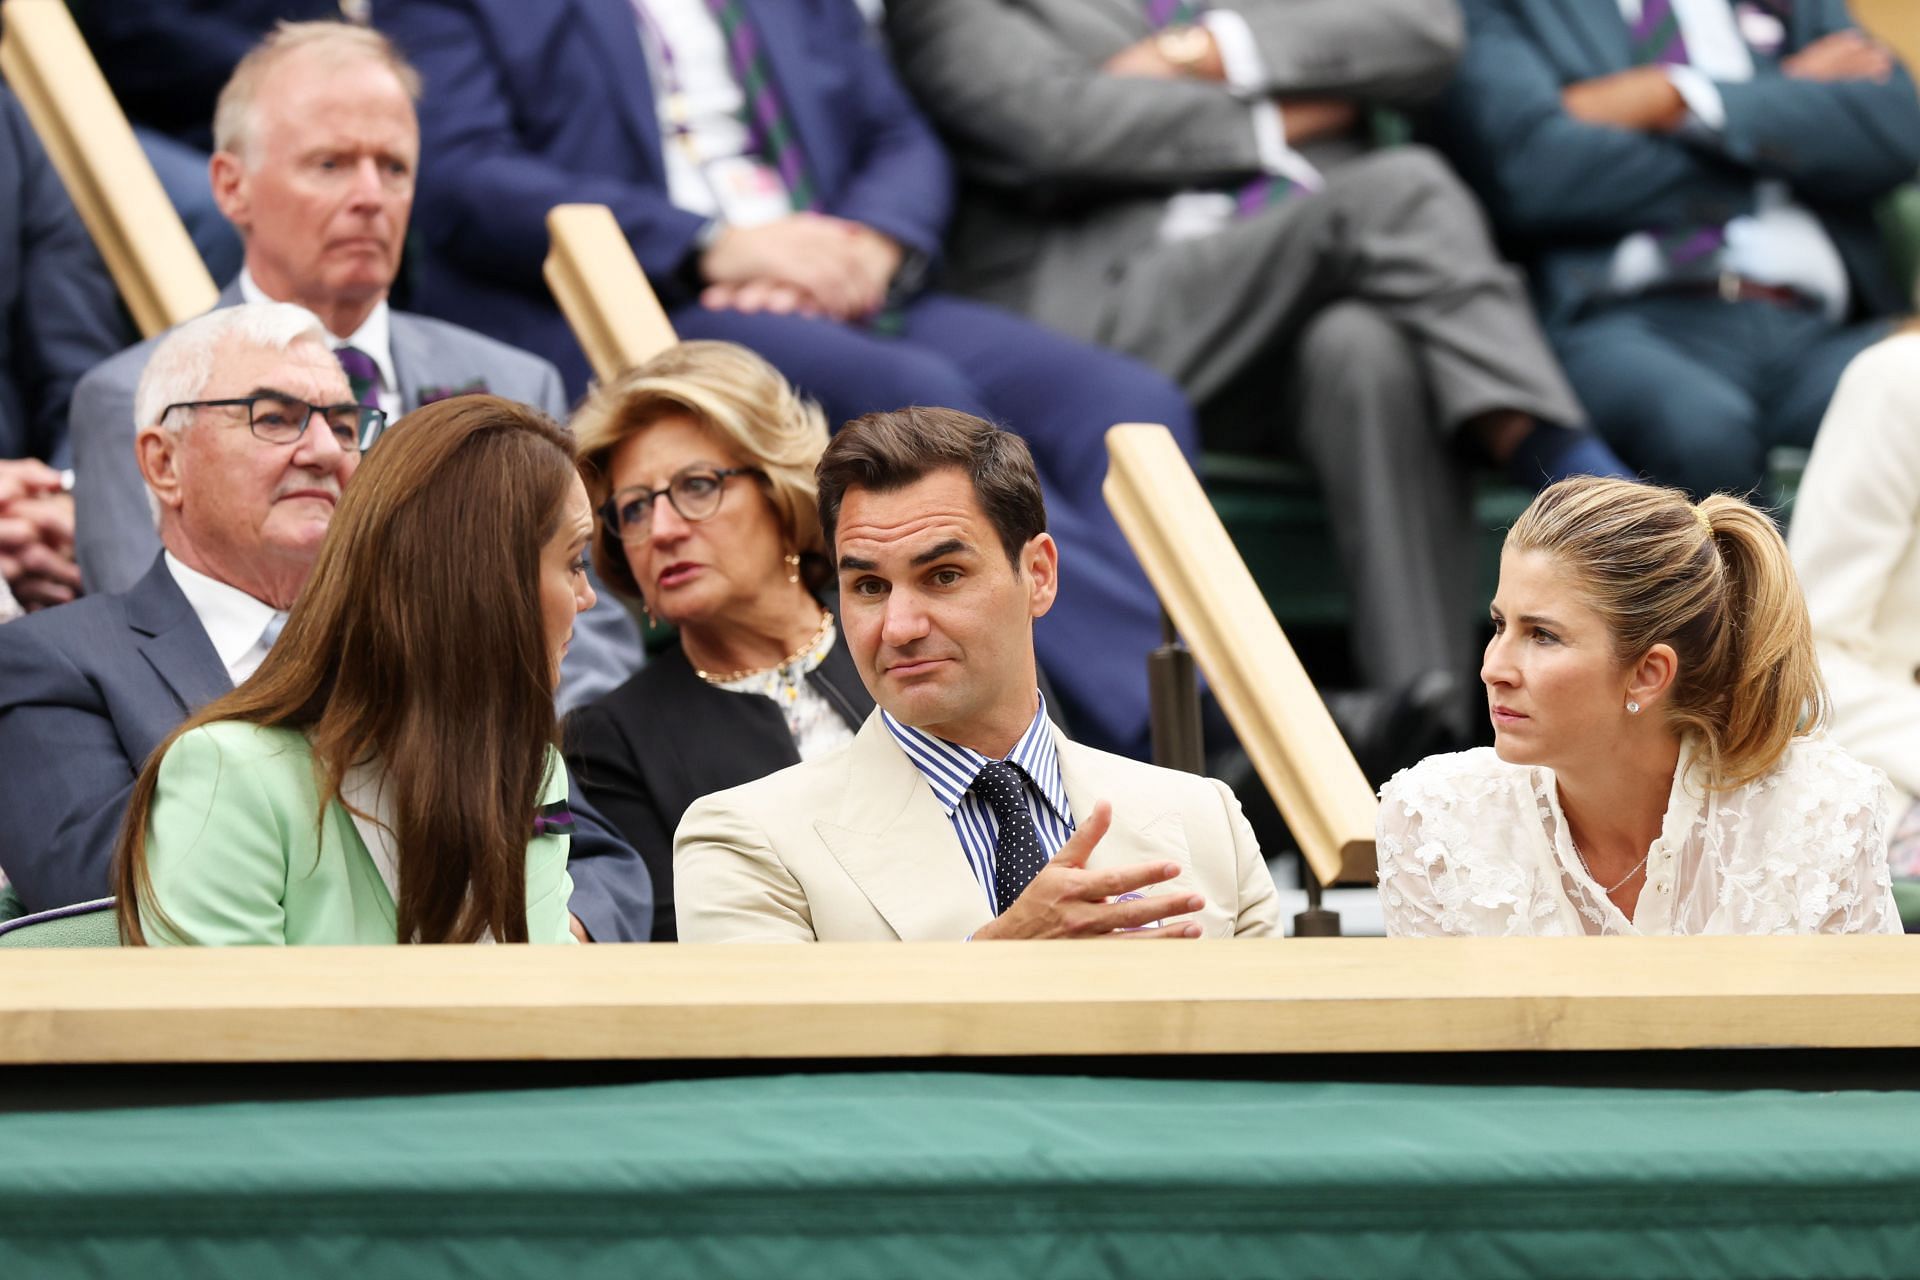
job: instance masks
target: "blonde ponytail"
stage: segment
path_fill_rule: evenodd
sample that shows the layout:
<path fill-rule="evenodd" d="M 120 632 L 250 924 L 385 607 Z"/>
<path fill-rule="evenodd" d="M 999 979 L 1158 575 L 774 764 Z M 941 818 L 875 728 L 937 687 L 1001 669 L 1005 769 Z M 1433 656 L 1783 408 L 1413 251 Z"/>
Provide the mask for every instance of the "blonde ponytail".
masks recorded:
<path fill-rule="evenodd" d="M 1601 477 L 1582 477 L 1557 483 L 1542 492 L 1507 534 L 1506 549 L 1551 554 L 1577 581 L 1585 597 L 1611 630 L 1618 660 L 1629 664 L 1661 642 L 1675 649 L 1679 668 L 1664 710 L 1671 728 L 1693 738 L 1708 786 L 1719 791 L 1742 785 L 1775 767 L 1795 735 L 1815 728 L 1824 717 L 1825 699 L 1806 608 L 1784 541 L 1769 516 L 1737 498 L 1717 494 L 1695 506 L 1678 490 Z"/>

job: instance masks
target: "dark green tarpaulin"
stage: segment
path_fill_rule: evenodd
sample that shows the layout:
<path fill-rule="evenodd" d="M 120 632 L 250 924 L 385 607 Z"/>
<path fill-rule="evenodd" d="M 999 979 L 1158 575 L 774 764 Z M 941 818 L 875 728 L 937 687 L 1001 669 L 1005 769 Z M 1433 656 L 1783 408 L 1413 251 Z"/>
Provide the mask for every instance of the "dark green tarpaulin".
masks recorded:
<path fill-rule="evenodd" d="M 857 1277 L 1142 1276 L 1692 1277 L 1920 1277 L 1920 1094 L 1410 1086 L 921 1073 L 751 1077 L 561 1089 L 0 1115 L 0 1277 L 166 1277 L 785 1276 Z"/>

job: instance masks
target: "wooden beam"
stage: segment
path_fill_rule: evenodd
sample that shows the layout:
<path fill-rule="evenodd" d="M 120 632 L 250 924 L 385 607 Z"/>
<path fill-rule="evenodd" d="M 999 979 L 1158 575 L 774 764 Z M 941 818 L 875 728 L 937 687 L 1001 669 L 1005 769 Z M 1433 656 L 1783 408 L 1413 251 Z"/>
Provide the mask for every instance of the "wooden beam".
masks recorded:
<path fill-rule="evenodd" d="M 1852 0 L 1852 10 L 1859 23 L 1874 35 L 1891 46 L 1911 70 L 1920 71 L 1920 4 L 1913 0 Z"/>
<path fill-rule="evenodd" d="M 543 266 L 543 275 L 599 380 L 606 383 L 678 342 L 671 324 L 609 207 L 596 204 L 557 205 L 547 214 L 551 248 Z"/>
<path fill-rule="evenodd" d="M 453 947 L 24 951 L 9 954 L 0 988 L 0 1063 L 782 1059 L 1064 1055 L 1341 1054 L 1790 1047 L 1920 1047 L 1920 943 L 1899 936 L 1821 938 L 1413 940 L 1303 939 L 1141 946 L 1129 942 L 768 946 Z"/>
<path fill-rule="evenodd" d="M 1103 493 L 1168 613 L 1190 650 L 1321 883 L 1374 882 L 1375 795 L 1171 434 L 1161 426 L 1120 425 L 1106 433 L 1111 462 Z"/>
<path fill-rule="evenodd" d="M 0 68 L 27 113 L 142 334 L 150 337 L 215 306 L 219 292 L 93 59 L 63 0 L 6 0 L 0 11 Z"/>

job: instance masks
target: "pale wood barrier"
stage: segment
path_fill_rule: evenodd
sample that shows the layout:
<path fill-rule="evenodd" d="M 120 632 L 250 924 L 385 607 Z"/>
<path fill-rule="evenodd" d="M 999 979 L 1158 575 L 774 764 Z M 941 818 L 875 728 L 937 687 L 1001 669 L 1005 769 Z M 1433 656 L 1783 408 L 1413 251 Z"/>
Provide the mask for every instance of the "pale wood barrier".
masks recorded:
<path fill-rule="evenodd" d="M 828 944 L 805 947 L 500 947 L 14 952 L 0 962 L 0 1064 L 217 1062 L 777 1059 L 1226 1054 L 1349 1054 L 1776 1047 L 1920 1047 L 1920 949 L 1903 937 L 1795 938 L 1428 940 L 1301 939 L 1222 943 Z"/>
<path fill-rule="evenodd" d="M 215 306 L 219 292 L 79 33 L 64 0 L 6 0 L 1 9 L 0 69 L 27 113 L 142 334 L 149 337 Z"/>
<path fill-rule="evenodd" d="M 1190 650 L 1321 883 L 1375 880 L 1374 837 L 1377 802 L 1370 786 L 1171 434 L 1163 426 L 1117 425 L 1106 434 L 1111 461 L 1104 489 L 1107 501 L 1174 624 Z"/>
<path fill-rule="evenodd" d="M 678 342 L 671 324 L 609 207 L 596 204 L 558 205 L 549 212 L 550 251 L 542 267 L 545 280 L 585 352 L 597 378 L 606 383 Z"/>
<path fill-rule="evenodd" d="M 1920 0 L 1852 0 L 1852 11 L 1862 26 L 1894 48 L 1911 69 L 1920 70 Z"/>

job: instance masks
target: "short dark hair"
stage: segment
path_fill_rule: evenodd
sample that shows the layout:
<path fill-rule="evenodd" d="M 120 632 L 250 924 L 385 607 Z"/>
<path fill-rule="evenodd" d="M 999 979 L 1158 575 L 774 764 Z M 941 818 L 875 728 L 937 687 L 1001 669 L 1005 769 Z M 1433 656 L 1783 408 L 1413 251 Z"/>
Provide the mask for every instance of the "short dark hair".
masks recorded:
<path fill-rule="evenodd" d="M 1018 569 L 1022 551 L 1030 540 L 1047 531 L 1044 499 L 1031 453 L 1022 438 L 974 415 L 947 408 L 911 407 L 899 410 L 869 414 L 848 423 L 830 442 L 816 469 L 821 524 L 830 557 L 836 557 L 834 550 L 839 512 L 847 489 L 857 487 L 883 493 L 904 488 L 939 470 L 955 467 L 970 477 L 976 498 L 995 530 L 1011 563 Z"/>

